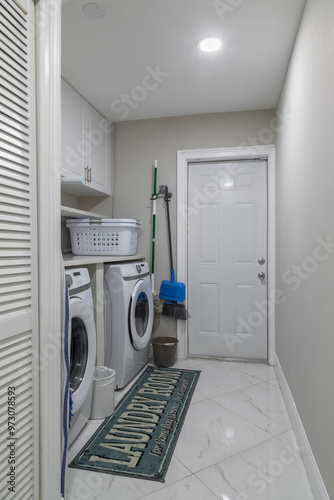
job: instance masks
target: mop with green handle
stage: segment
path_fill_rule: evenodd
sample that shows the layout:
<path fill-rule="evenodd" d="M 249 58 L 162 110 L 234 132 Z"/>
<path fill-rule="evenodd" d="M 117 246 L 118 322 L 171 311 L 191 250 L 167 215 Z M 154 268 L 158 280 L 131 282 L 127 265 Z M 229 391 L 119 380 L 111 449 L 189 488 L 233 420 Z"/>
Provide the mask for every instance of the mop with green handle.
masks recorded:
<path fill-rule="evenodd" d="M 157 185 L 157 160 L 155 160 L 154 167 L 154 191 L 151 199 L 152 201 L 152 244 L 151 267 L 151 284 L 152 294 L 154 291 L 154 277 L 155 247 L 155 239 L 156 217 L 156 205 L 157 193 L 156 189 Z"/>
<path fill-rule="evenodd" d="M 152 240 L 151 263 L 151 287 L 153 299 L 154 306 L 154 310 L 155 314 L 159 316 L 162 312 L 163 306 L 162 302 L 160 301 L 158 293 L 154 291 L 155 286 L 154 282 L 155 262 L 155 242 L 156 220 L 156 201 L 158 197 L 157 188 L 157 160 L 155 160 L 154 166 L 153 187 L 154 191 L 151 198 L 152 204 Z"/>

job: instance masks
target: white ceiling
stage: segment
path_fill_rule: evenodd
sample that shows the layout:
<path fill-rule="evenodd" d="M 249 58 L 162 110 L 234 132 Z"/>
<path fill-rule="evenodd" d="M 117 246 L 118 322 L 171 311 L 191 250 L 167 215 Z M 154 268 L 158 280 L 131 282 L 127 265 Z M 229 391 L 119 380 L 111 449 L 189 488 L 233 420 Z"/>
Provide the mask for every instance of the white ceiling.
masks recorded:
<path fill-rule="evenodd" d="M 275 108 L 279 97 L 287 66 L 304 6 L 304 0 L 95 0 L 106 8 L 106 16 L 101 20 L 89 19 L 83 14 L 82 6 L 94 0 L 63 0 L 62 31 L 62 76 L 69 83 L 104 116 L 111 121 L 132 120 L 172 116 Z M 214 54 L 200 53 L 196 46 L 197 40 L 208 34 L 219 34 L 224 42 L 223 49 Z"/>

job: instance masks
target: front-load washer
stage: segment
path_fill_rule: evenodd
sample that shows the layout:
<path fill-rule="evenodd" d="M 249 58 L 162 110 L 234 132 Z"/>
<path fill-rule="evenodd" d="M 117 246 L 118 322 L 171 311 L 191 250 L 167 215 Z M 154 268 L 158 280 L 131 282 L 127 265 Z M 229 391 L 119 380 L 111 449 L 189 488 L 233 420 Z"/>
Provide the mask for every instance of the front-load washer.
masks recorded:
<path fill-rule="evenodd" d="M 149 359 L 149 352 L 154 313 L 153 300 L 150 282 L 150 274 L 147 262 L 134 262 L 129 263 L 105 265 L 104 284 L 105 336 L 105 365 L 116 370 L 115 381 L 116 389 L 121 389 L 146 365 Z"/>
<path fill-rule="evenodd" d="M 86 268 L 65 269 L 69 295 L 70 327 L 70 338 L 69 342 L 70 358 L 70 384 L 71 414 L 69 434 L 68 440 L 70 445 L 78 435 L 85 425 L 90 416 L 91 410 L 93 380 L 96 357 L 96 330 L 95 326 L 93 304 L 89 273 Z"/>

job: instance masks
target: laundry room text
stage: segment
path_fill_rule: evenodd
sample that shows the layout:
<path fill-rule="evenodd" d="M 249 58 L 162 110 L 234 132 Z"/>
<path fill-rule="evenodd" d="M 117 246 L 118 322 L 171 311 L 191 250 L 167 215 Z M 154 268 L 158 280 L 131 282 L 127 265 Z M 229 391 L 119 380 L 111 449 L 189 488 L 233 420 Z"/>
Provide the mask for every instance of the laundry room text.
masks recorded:
<path fill-rule="evenodd" d="M 182 372 L 175 370 L 166 371 L 155 369 L 139 389 L 137 393 L 128 403 L 123 413 L 119 415 L 117 421 L 109 430 L 100 444 L 101 454 L 90 456 L 89 462 L 121 463 L 132 469 L 138 465 L 145 451 L 154 456 L 160 457 L 172 431 L 173 426 L 178 415 L 179 410 L 182 405 L 182 397 L 188 383 L 181 383 Z M 171 402 L 171 396 L 175 397 Z M 106 455 L 108 449 L 108 457 Z"/>

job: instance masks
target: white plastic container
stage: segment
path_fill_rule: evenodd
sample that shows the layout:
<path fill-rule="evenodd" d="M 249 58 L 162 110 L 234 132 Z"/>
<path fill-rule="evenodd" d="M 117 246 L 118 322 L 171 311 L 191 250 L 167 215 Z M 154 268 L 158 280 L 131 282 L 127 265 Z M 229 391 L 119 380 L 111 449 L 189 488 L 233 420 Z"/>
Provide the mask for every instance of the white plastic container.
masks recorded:
<path fill-rule="evenodd" d="M 66 219 L 66 226 L 70 231 L 72 251 L 73 255 L 122 256 L 135 255 L 137 248 L 138 233 L 142 223 L 138 220 L 128 219 L 103 219 L 99 220 L 89 219 Z"/>
<path fill-rule="evenodd" d="M 104 366 L 97 366 L 94 371 L 91 412 L 90 419 L 103 419 L 109 417 L 113 413 L 115 404 L 115 370 Z"/>

